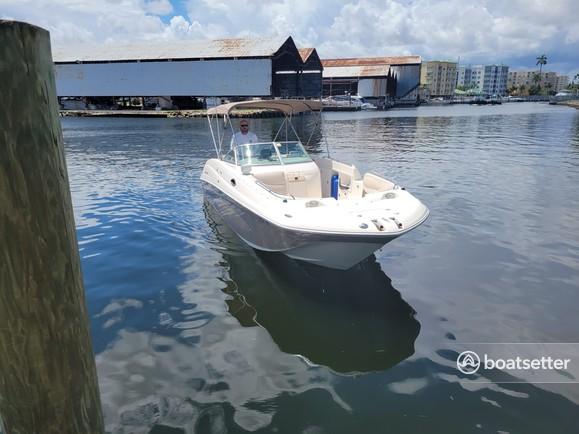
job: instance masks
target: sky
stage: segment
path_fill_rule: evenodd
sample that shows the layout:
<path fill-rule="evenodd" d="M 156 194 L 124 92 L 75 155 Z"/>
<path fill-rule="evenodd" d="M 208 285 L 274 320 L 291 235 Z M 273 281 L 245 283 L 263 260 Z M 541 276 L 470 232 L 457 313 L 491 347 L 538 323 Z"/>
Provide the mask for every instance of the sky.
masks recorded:
<path fill-rule="evenodd" d="M 91 45 L 143 40 L 208 39 L 243 37 L 292 36 L 298 47 L 315 47 L 321 58 L 420 55 L 425 60 L 442 60 L 459 61 L 460 65 L 502 63 L 510 66 L 511 70 L 536 69 L 536 57 L 545 53 L 549 61 L 544 70 L 573 75 L 579 73 L 579 5 L 576 0 L 337 0 L 91 0 L 0 0 L 0 18 L 25 21 L 50 30 L 53 47 L 83 44 Z"/>

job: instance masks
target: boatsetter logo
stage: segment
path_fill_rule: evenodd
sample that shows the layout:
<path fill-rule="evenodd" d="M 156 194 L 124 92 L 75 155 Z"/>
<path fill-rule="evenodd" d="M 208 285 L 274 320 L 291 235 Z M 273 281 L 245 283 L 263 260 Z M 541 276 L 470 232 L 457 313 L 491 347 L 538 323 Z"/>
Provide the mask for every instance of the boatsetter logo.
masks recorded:
<path fill-rule="evenodd" d="M 518 356 L 511 358 L 491 358 L 487 353 L 483 354 L 482 360 L 476 352 L 470 350 L 461 352 L 457 359 L 457 367 L 460 372 L 469 375 L 475 374 L 481 367 L 486 370 L 498 369 L 501 370 L 534 371 L 567 370 L 572 359 L 564 358 L 554 358 L 550 356 L 543 356 L 536 358 L 525 358 Z"/>
<path fill-rule="evenodd" d="M 457 368 L 463 373 L 468 375 L 473 374 L 477 372 L 480 366 L 480 359 L 477 353 L 470 351 L 464 351 L 458 356 L 457 361 Z"/>

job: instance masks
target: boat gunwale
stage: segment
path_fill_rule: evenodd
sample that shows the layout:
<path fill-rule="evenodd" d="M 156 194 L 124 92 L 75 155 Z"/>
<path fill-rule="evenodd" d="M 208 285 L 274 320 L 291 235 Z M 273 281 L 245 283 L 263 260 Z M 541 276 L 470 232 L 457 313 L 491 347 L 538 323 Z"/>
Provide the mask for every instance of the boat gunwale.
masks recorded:
<path fill-rule="evenodd" d="M 369 240 L 382 239 L 391 239 L 402 235 L 410 231 L 419 226 L 426 221 L 430 214 L 429 209 L 424 205 L 425 211 L 419 220 L 412 225 L 405 228 L 399 231 L 391 232 L 356 232 L 328 231 L 312 229 L 308 229 L 294 226 L 288 226 L 282 223 L 275 222 L 263 215 L 259 214 L 255 210 L 248 208 L 245 204 L 238 201 L 225 191 L 210 181 L 202 178 L 202 182 L 210 185 L 226 196 L 229 200 L 234 202 L 255 216 L 278 228 L 294 232 L 307 234 L 329 236 L 334 235 L 338 237 L 347 237 L 360 238 L 360 242 L 365 242 Z"/>

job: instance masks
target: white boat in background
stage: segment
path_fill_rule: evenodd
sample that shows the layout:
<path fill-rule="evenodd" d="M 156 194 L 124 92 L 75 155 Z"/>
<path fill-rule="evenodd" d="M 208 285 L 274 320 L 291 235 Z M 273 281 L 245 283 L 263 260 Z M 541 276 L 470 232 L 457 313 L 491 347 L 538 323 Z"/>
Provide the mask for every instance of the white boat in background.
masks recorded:
<path fill-rule="evenodd" d="M 349 97 L 360 103 L 361 110 L 376 110 L 377 106 L 368 102 L 364 98 L 359 95 L 353 95 Z"/>
<path fill-rule="evenodd" d="M 201 176 L 206 198 L 237 235 L 253 248 L 264 251 L 280 252 L 292 258 L 335 269 L 349 269 L 392 240 L 415 228 L 425 221 L 429 213 L 428 209 L 405 189 L 382 177 L 369 173 L 362 176 L 356 167 L 327 158 L 312 160 L 299 140 L 278 141 L 277 137 L 285 124 L 297 137 L 290 118 L 296 114 L 312 111 L 320 112 L 322 107 L 320 101 L 292 100 L 263 100 L 225 104 L 208 110 L 208 117 L 217 157 L 206 162 Z M 218 125 L 220 116 L 231 125 L 229 114 L 236 109 L 269 109 L 284 112 L 285 119 L 273 141 L 240 145 L 223 153 L 222 148 L 225 136 Z"/>
<path fill-rule="evenodd" d="M 367 102 L 364 98 L 359 95 L 335 95 L 322 100 L 323 106 L 346 107 L 353 107 L 358 108 L 361 110 L 376 110 L 377 106 L 373 104 Z"/>

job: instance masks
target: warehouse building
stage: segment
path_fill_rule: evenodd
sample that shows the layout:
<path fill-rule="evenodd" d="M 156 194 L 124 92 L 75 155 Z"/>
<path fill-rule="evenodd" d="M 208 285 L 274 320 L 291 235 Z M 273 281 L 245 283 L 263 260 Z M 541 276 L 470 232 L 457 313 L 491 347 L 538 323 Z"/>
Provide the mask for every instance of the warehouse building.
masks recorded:
<path fill-rule="evenodd" d="M 322 82 L 323 66 L 320 58 L 315 48 L 303 48 L 298 50 L 302 61 L 302 78 L 299 89 L 305 98 L 320 98 L 322 90 Z"/>
<path fill-rule="evenodd" d="M 369 100 L 382 100 L 401 101 L 407 99 L 415 101 L 417 96 L 417 91 L 420 81 L 420 74 L 421 60 L 420 56 L 400 56 L 396 57 L 358 58 L 330 59 L 323 59 L 323 96 L 329 96 L 342 95 L 346 93 L 357 94 Z"/>
<path fill-rule="evenodd" d="M 54 50 L 54 56 L 57 93 L 60 97 L 110 98 L 119 97 L 170 97 L 174 99 L 196 97 L 200 98 L 219 97 L 235 99 L 253 97 L 320 97 L 322 67 L 316 52 L 312 48 L 304 63 L 292 37 L 282 38 L 235 39 L 223 39 L 207 41 L 175 41 L 159 43 L 134 43 L 122 45 L 109 45 L 97 47 L 65 48 Z"/>

